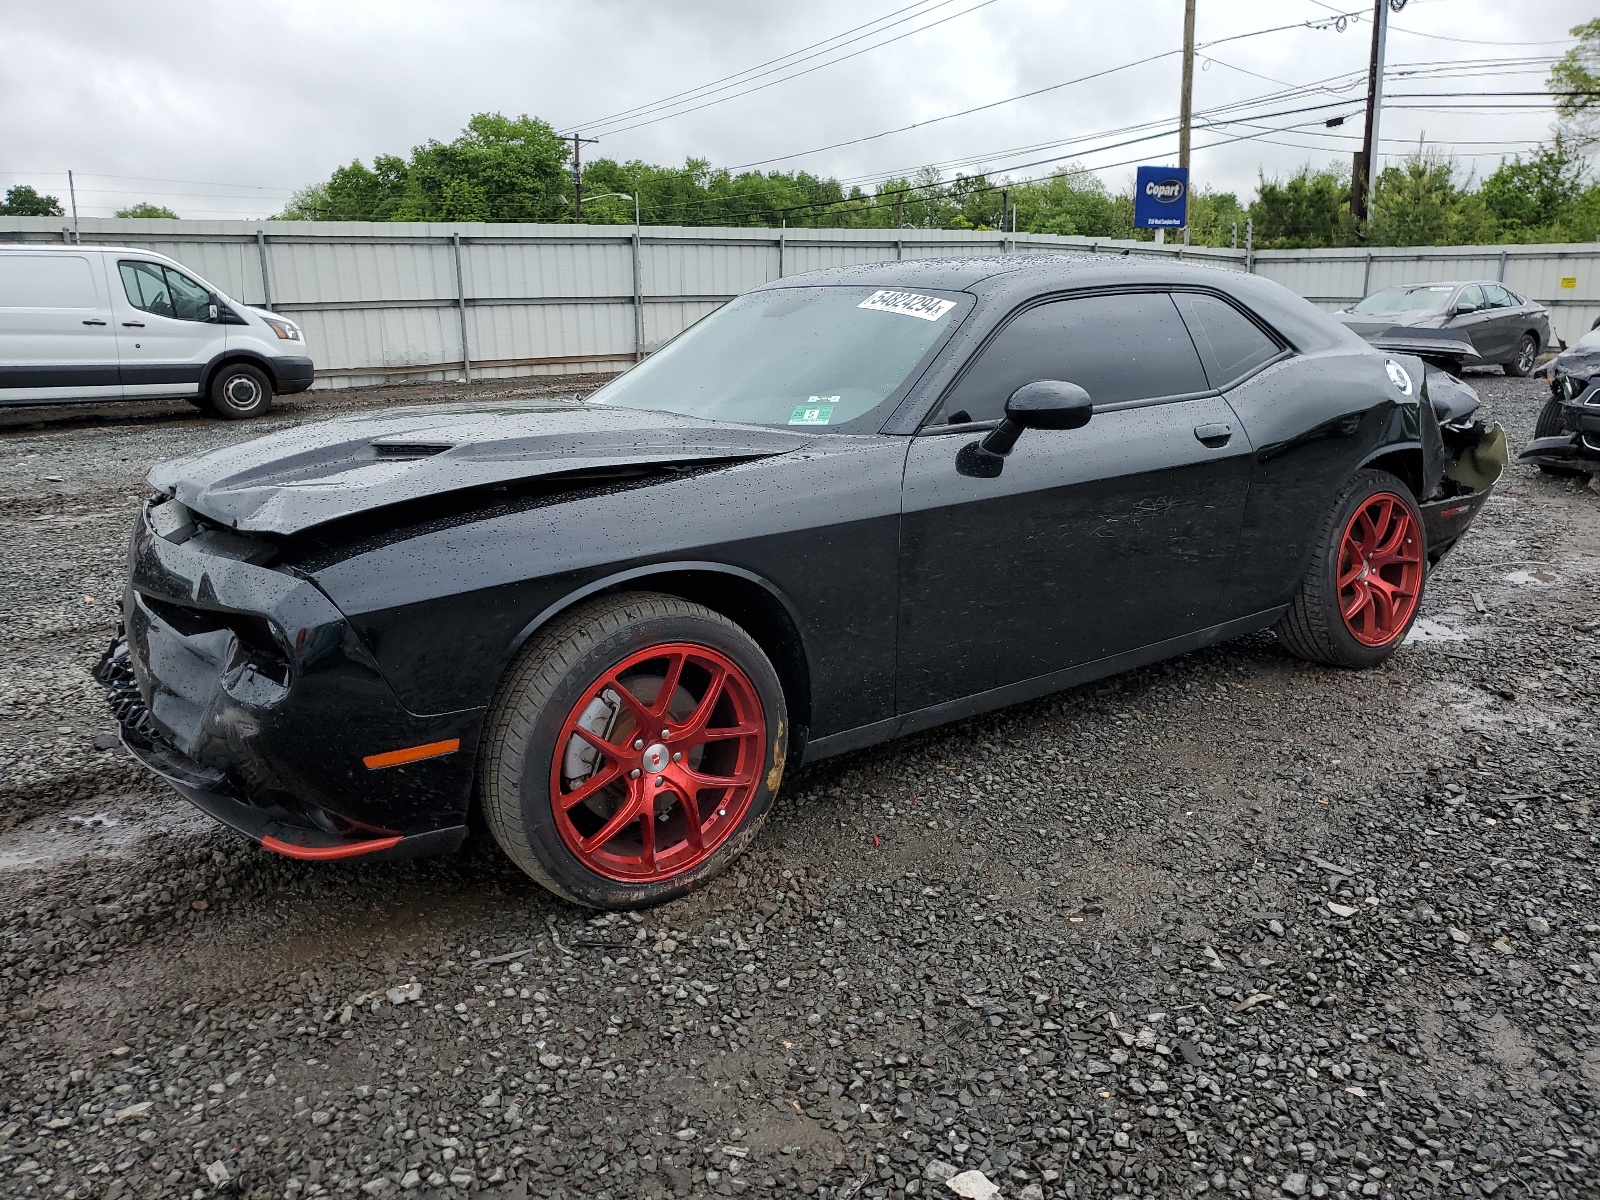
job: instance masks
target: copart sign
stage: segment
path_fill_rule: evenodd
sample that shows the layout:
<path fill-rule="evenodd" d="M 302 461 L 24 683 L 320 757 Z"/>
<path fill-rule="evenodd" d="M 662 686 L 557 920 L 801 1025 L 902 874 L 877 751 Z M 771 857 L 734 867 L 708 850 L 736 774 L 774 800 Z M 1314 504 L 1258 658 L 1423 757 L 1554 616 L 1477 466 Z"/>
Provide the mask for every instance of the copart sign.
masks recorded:
<path fill-rule="evenodd" d="M 1180 167 L 1142 166 L 1137 169 L 1135 196 L 1134 225 L 1139 228 L 1183 228 L 1187 223 L 1188 169 Z"/>

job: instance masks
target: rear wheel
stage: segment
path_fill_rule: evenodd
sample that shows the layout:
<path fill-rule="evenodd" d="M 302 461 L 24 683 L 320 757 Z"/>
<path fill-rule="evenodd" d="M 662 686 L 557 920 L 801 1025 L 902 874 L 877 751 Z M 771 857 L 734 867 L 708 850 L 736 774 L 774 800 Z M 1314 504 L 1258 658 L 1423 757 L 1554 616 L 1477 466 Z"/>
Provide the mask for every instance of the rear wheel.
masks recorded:
<path fill-rule="evenodd" d="M 1406 484 L 1388 472 L 1365 470 L 1357 473 L 1341 490 L 1323 526 L 1315 554 L 1291 606 L 1274 629 L 1288 651 L 1308 660 L 1344 667 L 1365 668 L 1380 665 L 1402 643 L 1417 615 L 1425 582 L 1425 547 L 1420 512 Z"/>
<path fill-rule="evenodd" d="M 1507 375 L 1515 377 L 1525 377 L 1531 373 L 1538 357 L 1539 345 L 1537 337 L 1531 333 L 1525 335 L 1519 342 L 1512 360 L 1505 364 L 1504 370 Z"/>
<path fill-rule="evenodd" d="M 221 368 L 213 378 L 209 391 L 210 408 L 216 416 L 230 420 L 243 419 L 262 415 L 270 409 L 273 397 L 271 382 L 262 370 L 247 363 L 231 363 Z"/>
<path fill-rule="evenodd" d="M 498 696 L 481 751 L 479 776 L 484 819 L 503 850 L 533 879 L 565 899 L 595 908 L 633 908 L 656 904 L 692 890 L 718 873 L 749 845 L 771 808 L 784 765 L 786 709 L 781 684 L 761 648 L 738 626 L 704 607 L 666 595 L 628 594 L 588 603 L 538 637 L 511 670 Z"/>

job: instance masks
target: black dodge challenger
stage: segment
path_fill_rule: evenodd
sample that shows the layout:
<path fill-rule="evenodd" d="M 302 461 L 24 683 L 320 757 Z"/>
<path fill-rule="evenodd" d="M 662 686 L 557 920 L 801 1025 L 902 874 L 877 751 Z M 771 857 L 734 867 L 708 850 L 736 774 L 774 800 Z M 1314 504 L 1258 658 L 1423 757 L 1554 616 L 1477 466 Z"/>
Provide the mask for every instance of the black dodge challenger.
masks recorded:
<path fill-rule="evenodd" d="M 1375 667 L 1393 652 L 1413 624 L 1429 569 L 1467 529 L 1504 464 L 1504 438 L 1474 417 L 1475 397 L 1421 358 L 1374 348 L 1289 291 L 1252 275 L 1143 259 L 1043 255 L 883 264 L 787 278 L 732 301 L 582 403 L 496 401 L 392 410 L 320 422 L 158 466 L 133 532 L 122 631 L 97 668 L 130 751 L 204 811 L 274 851 L 299 858 L 392 857 L 448 851 L 462 843 L 474 803 L 503 850 L 533 878 L 571 901 L 604 908 L 648 905 L 695 888 L 750 844 L 793 767 L 1270 627 L 1290 653 L 1340 667 Z"/>

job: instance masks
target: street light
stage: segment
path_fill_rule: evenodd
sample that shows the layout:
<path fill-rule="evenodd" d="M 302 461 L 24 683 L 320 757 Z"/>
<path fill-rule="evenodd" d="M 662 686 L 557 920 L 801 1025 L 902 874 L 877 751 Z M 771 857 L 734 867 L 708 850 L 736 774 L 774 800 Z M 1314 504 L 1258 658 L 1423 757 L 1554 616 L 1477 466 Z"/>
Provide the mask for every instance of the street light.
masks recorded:
<path fill-rule="evenodd" d="M 580 206 L 594 200 L 610 198 L 624 198 L 632 200 L 635 208 L 636 228 L 640 225 L 639 197 L 637 193 L 630 194 L 626 193 L 608 193 L 599 195 L 581 197 Z"/>
<path fill-rule="evenodd" d="M 643 357 L 643 306 L 641 270 L 641 230 L 639 197 L 637 192 L 632 194 L 622 193 L 611 193 L 580 197 L 579 205 L 595 200 L 610 198 L 623 198 L 632 199 L 635 210 L 635 232 L 633 236 L 633 265 L 635 346 L 634 361 L 639 362 Z"/>

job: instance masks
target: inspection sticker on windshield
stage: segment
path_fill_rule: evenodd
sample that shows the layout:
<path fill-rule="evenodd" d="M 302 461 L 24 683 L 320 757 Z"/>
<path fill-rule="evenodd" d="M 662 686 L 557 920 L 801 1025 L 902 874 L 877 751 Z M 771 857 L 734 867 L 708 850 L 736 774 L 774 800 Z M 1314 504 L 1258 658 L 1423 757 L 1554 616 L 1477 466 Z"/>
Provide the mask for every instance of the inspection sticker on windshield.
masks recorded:
<path fill-rule="evenodd" d="M 857 306 L 859 308 L 896 313 L 911 316 L 935 322 L 955 307 L 955 301 L 909 292 L 890 290 L 878 290 Z"/>
<path fill-rule="evenodd" d="M 840 400 L 839 396 L 813 396 L 808 398 L 808 403 L 795 407 L 788 422 L 789 425 L 826 425 L 830 423 L 833 410 L 833 402 Z"/>

